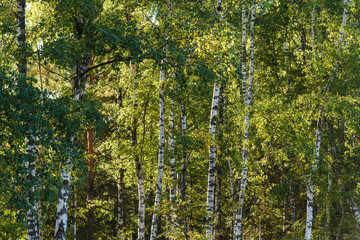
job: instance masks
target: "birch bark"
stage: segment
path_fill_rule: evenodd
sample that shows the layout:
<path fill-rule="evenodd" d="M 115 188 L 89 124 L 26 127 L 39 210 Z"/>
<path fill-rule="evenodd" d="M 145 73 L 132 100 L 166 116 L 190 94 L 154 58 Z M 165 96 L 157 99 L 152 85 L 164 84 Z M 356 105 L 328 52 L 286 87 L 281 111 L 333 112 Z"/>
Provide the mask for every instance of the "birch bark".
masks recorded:
<path fill-rule="evenodd" d="M 137 64 L 130 62 L 130 68 L 133 80 L 134 89 L 133 104 L 132 128 L 131 133 L 131 141 L 133 153 L 137 179 L 138 185 L 138 197 L 139 201 L 138 206 L 138 240 L 145 240 L 145 194 L 144 177 L 142 163 L 140 160 L 140 157 L 137 151 L 138 140 L 137 139 L 137 134 L 138 120 L 137 115 L 138 103 L 136 90 L 137 80 L 138 82 L 137 75 Z"/>
<path fill-rule="evenodd" d="M 214 210 L 214 204 L 215 184 L 215 180 L 216 174 L 215 176 L 216 164 L 216 147 L 215 143 L 216 125 L 217 114 L 218 104 L 220 91 L 220 87 L 216 82 L 214 85 L 212 101 L 212 106 L 210 116 L 210 125 L 209 130 L 211 137 L 211 143 L 209 149 L 209 164 L 208 177 L 207 200 L 207 215 L 206 220 L 207 224 L 206 235 L 208 239 L 214 239 Z"/>
<path fill-rule="evenodd" d="M 75 150 L 71 147 L 69 148 L 67 158 L 63 164 L 61 174 L 62 185 L 60 189 L 57 206 L 55 227 L 54 240 L 65 240 L 66 238 L 67 227 L 68 219 L 68 202 L 70 194 L 69 192 L 70 188 L 71 175 L 73 155 Z M 86 52 L 83 56 L 81 61 L 77 63 L 75 71 L 75 75 L 73 83 L 73 101 L 82 101 L 83 96 L 85 88 L 85 82 L 87 77 L 87 73 L 88 65 L 90 58 L 90 52 Z M 75 141 L 76 135 L 71 134 L 70 139 L 73 147 L 75 145 Z"/>
<path fill-rule="evenodd" d="M 216 129 L 217 113 L 219 100 L 220 90 L 220 86 L 216 81 L 214 84 L 212 101 L 212 105 L 210 115 L 209 131 L 211 138 L 211 142 L 209 148 L 209 161 L 208 176 L 207 199 L 206 208 L 207 214 L 206 221 L 207 225 L 206 230 L 206 237 L 211 240 L 215 239 L 214 224 L 214 213 L 215 195 L 216 173 L 216 145 L 215 143 Z M 216 13 L 221 17 L 222 4 L 222 0 L 218 0 L 216 7 Z"/>
<path fill-rule="evenodd" d="M 36 177 L 36 158 L 37 154 L 36 145 L 36 139 L 34 131 L 31 126 L 30 126 L 26 133 L 26 156 L 25 165 L 27 172 L 27 179 L 29 180 L 30 188 L 27 195 L 27 202 L 28 206 L 27 215 L 27 240 L 36 240 L 40 237 L 38 236 L 37 221 L 37 212 L 34 181 Z M 20 57 L 17 65 L 20 78 L 24 80 L 27 76 L 27 68 L 26 45 L 26 25 L 25 18 L 26 0 L 17 0 L 17 10 L 16 14 L 17 28 L 17 35 L 18 49 Z"/>
<path fill-rule="evenodd" d="M 242 66 L 243 74 L 242 89 L 244 98 L 245 108 L 244 131 L 244 139 L 242 153 L 242 165 L 241 180 L 240 187 L 239 200 L 235 222 L 234 239 L 238 240 L 242 239 L 242 228 L 243 208 L 245 197 L 245 192 L 247 183 L 248 167 L 247 169 L 248 153 L 248 142 L 250 123 L 250 108 L 253 97 L 252 89 L 253 85 L 254 61 L 254 24 L 255 18 L 256 4 L 255 2 L 251 13 L 250 34 L 250 56 L 249 77 L 248 84 L 246 81 L 246 23 L 246 15 L 245 6 L 243 5 L 242 17 L 243 21 L 242 52 Z"/>
<path fill-rule="evenodd" d="M 170 111 L 170 124 L 169 143 L 170 164 L 170 176 L 171 180 L 170 193 L 170 201 L 172 205 L 172 210 L 176 209 L 174 207 L 176 203 L 176 184 L 177 180 L 175 160 L 174 147 L 174 135 L 173 137 L 174 131 L 174 125 L 175 127 L 174 120 L 174 102 L 172 99 L 172 108 Z M 171 221 L 175 221 L 175 216 L 173 212 L 171 215 Z"/>
<path fill-rule="evenodd" d="M 152 218 L 151 232 L 150 239 L 155 240 L 157 237 L 158 220 L 158 216 L 156 212 L 160 205 L 162 190 L 163 175 L 164 165 L 165 141 L 165 106 L 164 93 L 164 89 L 166 70 L 166 59 L 162 59 L 161 63 L 160 76 L 159 104 L 160 111 L 159 122 L 159 142 L 158 165 L 157 179 L 156 188 L 156 193 L 154 205 L 154 212 Z M 172 8 L 172 1 L 170 0 L 168 3 L 168 9 L 171 10 Z M 168 14 L 170 15 L 170 11 Z"/>
<path fill-rule="evenodd" d="M 311 164 L 311 168 L 312 172 L 310 175 L 310 179 L 307 188 L 307 202 L 306 221 L 305 236 L 305 240 L 311 240 L 312 228 L 313 221 L 314 197 L 314 181 L 312 175 L 316 172 L 318 165 L 320 154 L 320 149 L 322 138 L 323 121 L 322 117 L 323 111 L 323 107 L 320 105 L 315 136 L 314 157 L 313 161 Z M 350 1 L 348 0 L 344 1 L 345 5 L 340 32 L 339 47 L 344 40 L 344 29 L 346 25 L 348 11 L 347 8 Z M 322 94 L 326 95 L 333 81 L 337 71 L 338 62 L 336 62 L 333 68 L 333 70 L 329 80 L 324 89 Z M 314 42 L 314 29 L 313 31 L 314 26 L 312 26 L 312 38 Z M 314 25 L 314 16 L 312 16 L 313 21 L 312 25 Z M 314 49 L 314 43 L 312 43 L 313 51 Z M 314 9 L 312 14 L 314 15 Z M 315 9 L 315 3 L 314 6 Z"/>
<path fill-rule="evenodd" d="M 186 138 L 187 122 L 185 104 L 186 103 L 182 102 L 180 108 L 181 106 L 181 121 L 182 137 L 183 141 L 182 146 L 182 160 L 181 181 L 181 201 L 185 203 L 183 207 L 183 211 L 187 211 L 186 194 L 186 181 L 187 161 L 187 152 L 186 141 L 185 136 Z M 188 225 L 186 217 L 185 217 L 183 222 L 185 239 L 188 239 Z"/>

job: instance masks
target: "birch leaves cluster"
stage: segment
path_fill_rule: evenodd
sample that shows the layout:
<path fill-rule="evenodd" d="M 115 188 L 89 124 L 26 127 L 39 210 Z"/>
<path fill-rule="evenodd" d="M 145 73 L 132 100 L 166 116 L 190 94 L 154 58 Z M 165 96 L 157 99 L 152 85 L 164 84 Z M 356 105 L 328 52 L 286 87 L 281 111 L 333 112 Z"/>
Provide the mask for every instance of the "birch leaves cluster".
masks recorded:
<path fill-rule="evenodd" d="M 0 164 L 0 188 L 4 194 L 0 195 L 0 238 L 10 239 L 271 239 L 355 239 L 359 234 L 359 161 L 360 111 L 359 86 L 360 61 L 359 34 L 360 4 L 359 0 L 317 1 L 241 1 L 231 0 L 201 1 L 63 0 L 29 1 L 19 0 L 0 3 Z"/>

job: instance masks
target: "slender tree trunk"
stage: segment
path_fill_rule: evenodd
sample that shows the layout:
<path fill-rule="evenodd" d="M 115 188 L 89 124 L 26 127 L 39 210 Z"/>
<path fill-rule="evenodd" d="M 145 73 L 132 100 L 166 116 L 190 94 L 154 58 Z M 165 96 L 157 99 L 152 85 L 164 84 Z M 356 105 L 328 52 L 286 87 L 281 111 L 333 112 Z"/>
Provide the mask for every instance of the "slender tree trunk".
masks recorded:
<path fill-rule="evenodd" d="M 314 160 L 312 164 L 312 173 L 310 176 L 310 180 L 307 187 L 307 206 L 306 219 L 305 240 L 310 240 L 311 238 L 312 227 L 313 219 L 314 197 L 313 196 L 314 188 L 314 184 L 312 175 L 316 173 L 320 155 L 320 149 L 322 138 L 322 127 L 323 123 L 322 116 L 322 108 L 320 108 L 319 113 L 319 118 L 318 116 L 317 124 L 315 140 Z"/>
<path fill-rule="evenodd" d="M 351 207 L 354 212 L 355 218 L 360 225 L 360 211 L 358 206 L 352 197 L 350 199 L 350 203 Z"/>
<path fill-rule="evenodd" d="M 207 238 L 213 240 L 214 238 L 214 201 L 215 193 L 216 161 L 216 148 L 215 141 L 216 127 L 217 113 L 219 98 L 220 91 L 220 87 L 216 82 L 214 85 L 212 101 L 212 106 L 210 116 L 210 125 L 209 130 L 211 137 L 211 143 L 209 149 L 209 164 L 208 177 L 207 200 L 207 206 L 206 204 L 207 215 L 206 219 L 207 225 L 206 234 Z"/>
<path fill-rule="evenodd" d="M 174 106 L 174 102 L 172 99 L 172 108 L 170 111 L 170 122 L 169 143 L 170 166 L 170 176 L 171 180 L 170 189 L 170 201 L 172 205 L 172 210 L 174 211 L 175 210 L 176 200 L 176 185 L 177 181 L 176 168 L 176 161 L 174 151 L 174 125 L 175 127 L 174 120 L 174 109 L 173 111 Z M 175 221 L 175 215 L 173 211 L 171 214 L 171 221 Z"/>
<path fill-rule="evenodd" d="M 185 203 L 182 210 L 185 212 L 187 211 L 187 206 L 186 199 L 187 201 L 186 192 L 186 181 L 187 161 L 187 147 L 186 138 L 187 122 L 185 104 L 183 101 L 181 104 L 181 119 L 182 139 L 182 160 L 181 181 L 181 201 Z M 184 230 L 185 239 L 188 239 L 188 224 L 186 214 L 183 216 L 185 216 L 183 220 Z"/>
<path fill-rule="evenodd" d="M 206 221 L 207 225 L 206 230 L 206 235 L 207 239 L 211 240 L 215 240 L 214 221 L 214 212 L 215 196 L 216 174 L 216 143 L 215 139 L 216 135 L 216 126 L 218 105 L 219 103 L 220 87 L 216 81 L 214 84 L 212 101 L 212 105 L 210 114 L 210 118 L 209 131 L 211 138 L 211 142 L 209 148 L 209 161 L 208 176 L 207 199 L 206 208 L 207 214 Z M 216 13 L 221 17 L 222 4 L 222 0 L 217 0 Z"/>
<path fill-rule="evenodd" d="M 250 32 L 250 53 L 249 80 L 247 85 L 246 82 L 246 56 L 245 58 L 246 50 L 246 25 L 243 29 L 243 35 L 242 39 L 243 53 L 242 67 L 243 71 L 243 84 L 242 82 L 243 89 L 242 89 L 244 97 L 245 107 L 244 134 L 244 139 L 242 153 L 242 168 L 240 188 L 239 199 L 235 223 L 235 228 L 234 239 L 238 240 L 242 239 L 242 232 L 243 210 L 244 203 L 245 197 L 245 193 L 247 182 L 248 169 L 247 165 L 248 157 L 248 151 L 249 145 L 248 141 L 250 124 L 250 108 L 253 97 L 252 89 L 253 85 L 254 59 L 254 24 L 255 18 L 256 4 L 254 4 L 251 15 Z M 245 6 L 243 6 L 243 12 L 242 16 L 243 20 L 243 25 L 245 25 L 246 17 Z"/>
<path fill-rule="evenodd" d="M 154 211 L 152 219 L 151 234 L 150 239 L 155 240 L 157 237 L 158 218 L 157 211 L 160 205 L 161 196 L 162 190 L 163 172 L 164 166 L 165 139 L 165 109 L 164 92 L 165 70 L 166 62 L 164 59 L 162 62 L 163 65 L 160 72 L 160 81 L 161 85 L 159 93 L 160 116 L 159 123 L 159 147 L 158 164 L 158 168 L 156 188 L 156 193 L 154 207 Z"/>
<path fill-rule="evenodd" d="M 311 164 L 312 168 L 312 174 L 310 174 L 310 180 L 307 187 L 307 204 L 306 221 L 305 236 L 305 240 L 311 240 L 311 236 L 313 219 L 314 197 L 313 195 L 314 189 L 314 181 L 312 175 L 316 172 L 318 164 L 320 152 L 320 147 L 322 139 L 322 127 L 323 123 L 322 116 L 323 108 L 320 104 L 319 115 L 317 122 L 317 125 L 315 139 L 314 156 L 314 160 Z M 346 25 L 348 9 L 347 11 L 347 4 L 351 1 L 347 0 L 343 1 L 346 5 L 344 9 L 342 22 L 340 31 L 339 48 L 344 40 L 344 29 Z M 337 71 L 338 62 L 336 62 L 333 68 L 333 70 L 329 80 L 324 89 L 322 94 L 326 94 L 329 90 L 330 86 L 334 79 L 335 75 Z M 314 34 L 313 27 L 312 25 L 312 34 Z M 315 9 L 315 3 L 314 6 Z M 314 10 L 313 13 L 314 15 Z M 314 35 L 313 38 L 314 40 Z"/>
<path fill-rule="evenodd" d="M 222 194 L 222 166 L 225 155 L 227 141 L 224 142 L 225 128 L 225 103 L 226 103 L 225 99 L 224 86 L 220 86 L 220 91 L 219 99 L 218 126 L 219 132 L 218 136 L 219 148 L 220 151 L 218 159 L 218 163 L 216 165 L 216 177 L 217 181 L 216 181 L 215 204 L 215 239 L 222 239 L 222 234 L 223 226 L 221 204 Z"/>
<path fill-rule="evenodd" d="M 87 215 L 87 228 L 88 240 L 93 240 L 94 238 L 94 219 L 95 221 L 94 207 L 92 206 L 94 198 L 94 183 L 95 175 L 94 171 L 95 165 L 94 152 L 93 135 L 93 131 L 90 125 L 87 130 L 87 144 L 89 157 L 88 168 L 89 166 L 88 175 L 88 191 L 87 204 L 91 204 L 90 205 Z M 89 86 L 92 86 L 94 81 L 94 77 L 92 73 L 90 73 L 89 76 Z M 92 56 L 90 57 L 89 66 L 93 65 L 92 64 L 93 58 Z"/>
<path fill-rule="evenodd" d="M 26 142 L 27 146 L 26 147 L 26 151 L 28 159 L 25 163 L 28 172 L 27 177 L 31 185 L 29 192 L 28 191 L 27 201 L 29 205 L 29 208 L 27 212 L 27 222 L 28 226 L 27 237 L 28 240 L 37 240 L 39 236 L 38 237 L 37 218 L 37 213 L 35 193 L 35 188 L 34 184 L 36 176 L 36 153 L 37 155 L 36 146 L 36 141 L 35 137 L 31 131 L 28 131 L 28 136 Z"/>
<path fill-rule="evenodd" d="M 57 206 L 55 227 L 54 240 L 65 240 L 66 236 L 68 220 L 68 202 L 70 194 L 69 190 L 70 190 L 71 173 L 69 172 L 72 170 L 73 164 L 72 165 L 74 151 L 73 147 L 70 147 L 67 158 L 63 164 L 61 174 L 62 185 L 60 189 Z M 87 73 L 88 65 L 90 58 L 90 52 L 86 52 L 82 57 L 82 61 L 77 63 L 75 71 L 75 75 L 73 85 L 73 101 L 82 101 L 83 96 L 85 88 L 85 81 L 87 77 Z M 70 133 L 71 146 L 75 146 L 75 135 Z"/>
<path fill-rule="evenodd" d="M 117 215 L 118 223 L 118 239 L 120 240 L 124 239 L 123 237 L 123 233 L 122 233 L 124 226 L 124 216 L 123 212 L 124 202 L 124 190 L 125 186 L 124 179 L 124 169 L 121 168 L 120 170 L 120 174 L 119 178 L 120 178 L 118 186 L 118 217 Z"/>
<path fill-rule="evenodd" d="M 125 185 L 124 180 L 124 175 L 125 169 L 123 169 L 120 165 L 121 158 L 122 157 L 118 156 L 118 160 L 119 162 L 118 164 L 120 168 L 119 173 L 119 181 L 117 185 L 118 189 L 118 206 L 117 204 L 118 212 L 117 218 L 118 222 L 118 239 L 120 240 L 124 239 L 123 236 L 123 230 L 125 223 L 124 202 Z M 122 88 L 120 87 L 118 92 L 118 96 L 117 103 L 119 109 L 123 108 L 123 97 Z M 119 137 L 119 144 L 121 140 Z M 119 130 L 119 134 L 120 136 L 120 132 Z"/>
<path fill-rule="evenodd" d="M 76 186 L 74 185 L 72 189 L 73 191 L 73 203 L 74 213 L 73 218 L 74 218 L 72 226 L 73 236 L 74 237 L 73 240 L 74 240 L 78 239 L 76 238 L 77 232 L 77 199 Z"/>
<path fill-rule="evenodd" d="M 37 211 L 35 193 L 35 188 L 34 184 L 36 176 L 36 158 L 37 154 L 36 147 L 36 139 L 34 129 L 30 126 L 26 133 L 27 137 L 26 142 L 26 149 L 27 161 L 26 159 L 25 164 L 27 171 L 27 178 L 29 182 L 30 186 L 30 190 L 28 191 L 27 200 L 28 207 L 27 214 L 27 240 L 38 240 L 37 217 Z M 17 35 L 18 49 L 20 57 L 18 63 L 18 70 L 20 78 L 25 81 L 27 74 L 27 67 L 26 44 L 26 34 L 25 36 L 26 29 L 25 14 L 26 4 L 26 0 L 17 0 L 17 10 L 16 14 L 17 26 Z"/>
<path fill-rule="evenodd" d="M 291 181 L 290 190 L 290 200 L 291 216 L 291 221 L 292 225 L 294 225 L 296 221 L 296 208 L 295 193 L 292 179 Z"/>
<path fill-rule="evenodd" d="M 137 77 L 137 64 L 130 62 L 130 67 L 133 79 L 134 90 L 133 103 L 133 111 L 131 137 L 131 142 L 133 150 L 133 155 L 136 172 L 137 179 L 138 185 L 138 196 L 139 200 L 138 209 L 138 240 L 145 240 L 145 194 L 144 177 L 142 163 L 140 160 L 140 158 L 137 147 L 138 145 L 137 135 L 138 119 L 137 114 L 138 104 L 136 90 L 136 84 L 138 80 Z"/>

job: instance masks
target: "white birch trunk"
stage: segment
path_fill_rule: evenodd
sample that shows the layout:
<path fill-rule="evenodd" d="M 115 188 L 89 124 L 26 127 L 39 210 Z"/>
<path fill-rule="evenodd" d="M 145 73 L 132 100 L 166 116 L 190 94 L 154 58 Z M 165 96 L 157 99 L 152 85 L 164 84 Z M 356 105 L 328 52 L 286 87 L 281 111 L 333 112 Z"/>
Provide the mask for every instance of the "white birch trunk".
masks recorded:
<path fill-rule="evenodd" d="M 124 169 L 121 169 L 120 172 L 120 182 L 118 185 L 118 217 L 118 239 L 120 240 L 124 239 L 122 234 L 124 223 L 123 213 L 122 208 L 123 204 L 123 200 L 124 178 Z"/>
<path fill-rule="evenodd" d="M 139 199 L 138 212 L 138 239 L 141 240 L 145 240 L 145 191 L 143 173 L 143 171 L 142 166 L 138 158 L 135 164 L 136 164 L 136 168 L 138 185 L 138 193 Z"/>
<path fill-rule="evenodd" d="M 165 139 L 165 110 L 164 91 L 165 71 L 165 67 L 166 63 L 164 59 L 162 62 L 164 66 L 162 68 L 160 72 L 160 82 L 161 84 L 159 94 L 160 115 L 159 124 L 159 145 L 158 164 L 158 168 L 156 188 L 156 193 L 154 207 L 154 211 L 152 219 L 151 233 L 150 240 L 156 240 L 157 236 L 158 216 L 156 212 L 160 205 L 161 196 L 162 190 L 163 172 L 164 166 Z"/>
<path fill-rule="evenodd" d="M 25 165 L 27 172 L 27 179 L 29 180 L 30 188 L 27 195 L 27 202 L 28 206 L 27 215 L 27 240 L 37 240 L 39 236 L 38 237 L 37 220 L 37 212 L 34 181 L 36 177 L 36 158 L 37 154 L 36 147 L 36 138 L 33 131 L 30 126 L 26 134 L 26 158 Z M 16 14 L 17 28 L 17 39 L 19 51 L 21 55 L 18 64 L 18 69 L 20 78 L 23 78 L 24 81 L 27 76 L 27 69 L 26 46 L 26 22 L 25 18 L 26 0 L 17 0 L 17 10 Z"/>
<path fill-rule="evenodd" d="M 181 125 L 183 141 L 182 144 L 182 160 L 181 181 L 181 201 L 185 203 L 183 207 L 183 211 L 187 212 L 186 193 L 186 181 L 187 161 L 187 149 L 185 137 L 186 137 L 187 124 L 186 111 L 184 102 L 181 102 Z M 184 230 L 183 230 L 185 237 L 185 239 L 188 239 L 188 225 L 186 217 L 185 216 L 183 224 Z"/>
<path fill-rule="evenodd" d="M 312 164 L 312 173 L 310 176 L 310 180 L 307 187 L 307 204 L 306 221 L 305 236 L 305 240 L 310 240 L 311 238 L 312 227 L 313 219 L 314 197 L 313 198 L 314 188 L 314 184 L 312 176 L 316 172 L 318 165 L 320 154 L 320 149 L 322 138 L 322 123 L 323 125 L 322 116 L 322 108 L 320 108 L 319 112 L 319 116 L 317 122 L 316 134 L 315 139 L 314 156 L 314 160 Z"/>
<path fill-rule="evenodd" d="M 133 153 L 135 167 L 137 179 L 138 187 L 138 201 L 139 199 L 138 208 L 138 240 L 145 240 L 145 195 L 144 178 L 142 164 L 138 155 L 137 150 L 138 141 L 137 138 L 137 110 L 138 106 L 136 89 L 137 81 L 138 81 L 137 76 L 137 64 L 130 62 L 130 66 L 131 72 L 133 79 L 133 88 L 134 92 L 133 101 L 133 111 L 132 122 L 131 141 Z"/>
<path fill-rule="evenodd" d="M 219 102 L 220 90 L 220 86 L 215 82 L 214 84 L 212 101 L 212 105 L 211 109 L 210 116 L 209 132 L 211 136 L 211 142 L 209 148 L 209 163 L 208 176 L 207 199 L 206 208 L 207 214 L 206 221 L 207 225 L 206 230 L 206 235 L 207 239 L 211 240 L 215 239 L 214 222 L 214 215 L 215 195 L 216 173 L 216 143 L 215 145 L 216 127 L 217 113 Z M 222 0 L 217 0 L 216 12 L 222 19 Z"/>
<path fill-rule="evenodd" d="M 242 239 L 242 228 L 243 212 L 243 208 L 245 197 L 245 192 L 247 183 L 248 167 L 247 169 L 248 153 L 248 142 L 250 123 L 250 107 L 253 97 L 252 91 L 253 85 L 254 61 L 254 24 L 255 18 L 256 4 L 254 4 L 251 14 L 250 33 L 250 54 L 249 79 L 247 85 L 245 75 L 243 72 L 243 87 L 245 87 L 244 98 L 245 105 L 244 134 L 244 139 L 242 153 L 242 167 L 241 180 L 240 187 L 239 200 L 235 222 L 234 239 L 238 240 Z M 243 28 L 243 43 L 243 54 L 246 53 L 246 28 Z M 242 69 L 246 71 L 246 57 L 243 56 Z M 243 21 L 246 21 L 245 14 L 245 6 L 243 6 Z M 245 22 L 242 23 L 245 25 Z"/>
<path fill-rule="evenodd" d="M 29 133 L 26 142 L 27 146 L 26 147 L 26 151 L 28 159 L 25 163 L 28 173 L 27 178 L 30 182 L 31 186 L 27 198 L 27 202 L 29 206 L 27 213 L 27 240 L 35 240 L 39 238 L 38 234 L 37 221 L 37 211 L 35 194 L 35 190 L 34 181 L 36 177 L 36 141 L 35 136 L 31 133 Z"/>
<path fill-rule="evenodd" d="M 68 156 L 65 163 L 65 166 L 62 166 L 61 176 L 62 184 L 59 195 L 58 199 L 56 215 L 55 232 L 54 236 L 54 240 L 64 240 L 66 239 L 66 235 L 68 219 L 68 206 L 69 194 L 71 175 L 70 177 L 70 172 L 72 168 L 72 150 L 69 150 Z M 71 141 L 74 145 L 75 141 L 75 137 L 71 137 Z"/>
<path fill-rule="evenodd" d="M 354 212 L 355 218 L 359 225 L 360 223 L 360 211 L 358 206 L 352 197 L 351 196 L 350 201 L 351 207 Z"/>
<path fill-rule="evenodd" d="M 175 208 L 176 200 L 176 184 L 177 180 L 176 169 L 175 160 L 176 162 L 174 151 L 174 135 L 173 137 L 174 131 L 174 125 L 175 127 L 174 120 L 174 109 L 173 111 L 174 106 L 174 102 L 172 99 L 172 108 L 170 111 L 170 118 L 169 122 L 170 122 L 169 143 L 170 164 L 170 176 L 171 180 L 170 189 L 170 201 L 172 205 L 172 210 L 176 209 Z M 175 221 L 175 216 L 173 212 L 171 214 L 171 221 Z"/>
<path fill-rule="evenodd" d="M 74 192 L 73 197 L 74 201 L 73 205 L 74 209 L 74 214 L 73 216 L 74 220 L 72 226 L 73 236 L 73 240 L 74 240 L 78 239 L 76 238 L 77 232 L 77 219 L 76 221 L 77 217 L 77 198 L 76 187 L 74 184 L 73 190 Z"/>
<path fill-rule="evenodd" d="M 207 239 L 214 239 L 214 204 L 215 184 L 215 180 L 216 174 L 215 176 L 216 164 L 216 147 L 215 143 L 216 125 L 217 114 L 219 98 L 220 91 L 220 87 L 216 82 L 214 85 L 212 101 L 212 106 L 210 116 L 210 125 L 209 130 L 211 137 L 211 143 L 209 149 L 209 164 L 208 177 L 207 200 L 207 206 L 206 204 L 207 215 L 206 219 L 207 225 L 206 233 Z"/>
<path fill-rule="evenodd" d="M 62 166 L 61 177 L 62 185 L 60 189 L 57 206 L 55 227 L 54 240 L 65 240 L 66 236 L 68 220 L 68 204 L 70 193 L 71 172 L 73 167 L 73 163 L 72 165 L 74 151 L 73 146 L 75 146 L 75 140 L 76 136 L 73 134 L 70 138 L 72 148 L 69 150 L 67 158 L 65 162 Z M 90 58 L 90 52 L 86 52 L 83 57 L 81 61 L 77 63 L 73 85 L 73 101 L 82 101 L 84 93 L 85 87 L 85 81 L 87 77 L 87 73 L 88 65 Z"/>
<path fill-rule="evenodd" d="M 322 106 L 320 106 L 319 112 L 319 116 L 317 121 L 317 125 L 315 139 L 314 156 L 314 160 L 311 165 L 312 170 L 312 174 L 310 176 L 310 180 L 307 187 L 307 202 L 306 221 L 305 236 L 305 240 L 311 240 L 312 225 L 314 216 L 313 217 L 314 199 L 314 182 L 312 176 L 316 172 L 318 164 L 320 152 L 320 147 L 322 139 L 322 127 L 323 123 L 322 116 Z M 339 47 L 344 40 L 344 29 L 346 25 L 347 13 L 348 15 L 347 5 L 350 1 L 348 0 L 344 1 L 345 5 L 343 16 L 340 32 Z M 337 69 L 338 62 L 336 62 L 334 66 L 333 71 L 330 77 L 329 81 L 324 88 L 323 93 L 326 94 L 329 90 L 331 84 L 335 76 Z M 313 27 L 312 25 L 312 34 L 314 34 Z M 315 3 L 314 6 L 315 9 Z M 313 12 L 314 15 L 314 9 Z M 314 47 L 314 42 L 313 45 Z M 313 37 L 314 40 L 314 36 Z"/>

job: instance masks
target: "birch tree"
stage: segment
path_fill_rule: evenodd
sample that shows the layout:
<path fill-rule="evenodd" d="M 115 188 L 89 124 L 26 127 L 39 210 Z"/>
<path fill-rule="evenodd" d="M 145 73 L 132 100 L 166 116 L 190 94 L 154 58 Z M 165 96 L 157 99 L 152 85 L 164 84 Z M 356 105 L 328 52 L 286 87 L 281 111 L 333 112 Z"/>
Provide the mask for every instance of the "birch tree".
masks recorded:
<path fill-rule="evenodd" d="M 164 165 L 165 143 L 165 107 L 164 90 L 166 74 L 166 58 L 161 60 L 160 78 L 159 101 L 159 144 L 158 163 L 158 167 L 156 187 L 156 193 L 154 205 L 154 211 L 152 219 L 151 232 L 150 240 L 155 240 L 157 237 L 158 220 L 158 216 L 157 211 L 160 205 L 162 190 L 163 175 Z M 171 11 L 172 7 L 172 1 L 170 0 L 168 3 L 168 10 Z M 166 35 L 166 40 L 168 37 Z M 166 48 L 165 51 L 166 53 Z"/>
<path fill-rule="evenodd" d="M 206 230 L 206 235 L 207 239 L 215 239 L 214 226 L 214 214 L 215 196 L 216 174 L 216 145 L 215 141 L 216 133 L 216 129 L 217 113 L 219 101 L 220 91 L 220 87 L 219 83 L 215 81 L 213 90 L 212 103 L 210 114 L 209 132 L 211 137 L 211 142 L 209 148 L 209 158 L 208 179 L 207 196 L 206 209 L 207 213 L 206 222 L 207 223 Z M 222 0 L 218 0 L 216 6 L 216 11 L 219 16 L 221 16 L 222 4 Z"/>
<path fill-rule="evenodd" d="M 33 126 L 30 125 L 27 131 L 26 142 L 26 155 L 27 153 L 25 164 L 27 171 L 27 179 L 30 180 L 30 190 L 28 191 L 27 198 L 28 207 L 27 216 L 27 239 L 32 240 L 38 240 L 37 217 L 37 210 L 35 194 L 35 188 L 34 183 L 36 176 L 36 158 L 37 156 L 35 130 Z M 17 10 L 16 14 L 17 20 L 17 33 L 18 49 L 20 57 L 18 64 L 18 69 L 19 73 L 20 81 L 25 81 L 27 76 L 27 58 L 26 54 L 27 50 L 26 43 L 26 31 L 25 29 L 26 25 L 25 18 L 26 0 L 17 0 Z M 30 113 L 30 119 L 32 114 Z"/>
<path fill-rule="evenodd" d="M 320 156 L 320 149 L 322 140 L 323 126 L 323 107 L 324 106 L 320 105 L 317 122 L 315 137 L 314 158 L 311 164 L 311 170 L 310 179 L 307 184 L 307 200 L 306 221 L 305 236 L 305 240 L 311 240 L 313 220 L 314 216 L 313 217 L 314 201 L 314 183 L 313 176 L 316 172 L 318 167 Z M 340 36 L 339 43 L 341 45 L 344 40 L 344 34 L 347 18 L 348 13 L 348 9 L 349 0 L 344 0 L 345 5 L 340 32 Z M 337 71 L 338 66 L 338 62 L 336 62 L 333 68 L 332 73 L 322 93 L 322 94 L 326 95 L 328 92 L 333 81 L 334 81 L 335 75 Z M 312 37 L 313 41 L 312 46 L 314 52 L 314 32 L 313 28 L 314 23 L 313 21 L 312 28 Z M 314 15 L 314 9 L 312 14 Z M 314 16 L 312 18 L 314 22 Z M 315 2 L 314 7 L 315 9 Z"/>
<path fill-rule="evenodd" d="M 250 116 L 250 107 L 254 96 L 253 89 L 254 61 L 254 24 L 255 20 L 256 2 L 252 7 L 251 15 L 250 30 L 250 59 L 249 74 L 249 78 L 247 81 L 246 74 L 246 60 L 247 62 L 246 53 L 246 16 L 246 12 L 245 5 L 243 5 L 242 10 L 242 20 L 243 24 L 242 43 L 242 90 L 244 101 L 245 107 L 244 132 L 242 148 L 242 163 L 241 180 L 240 187 L 239 200 L 235 222 L 234 239 L 238 240 L 242 239 L 242 232 L 243 210 L 244 203 L 245 197 L 245 192 L 247 183 L 248 169 L 247 164 L 248 160 L 249 142 Z"/>

